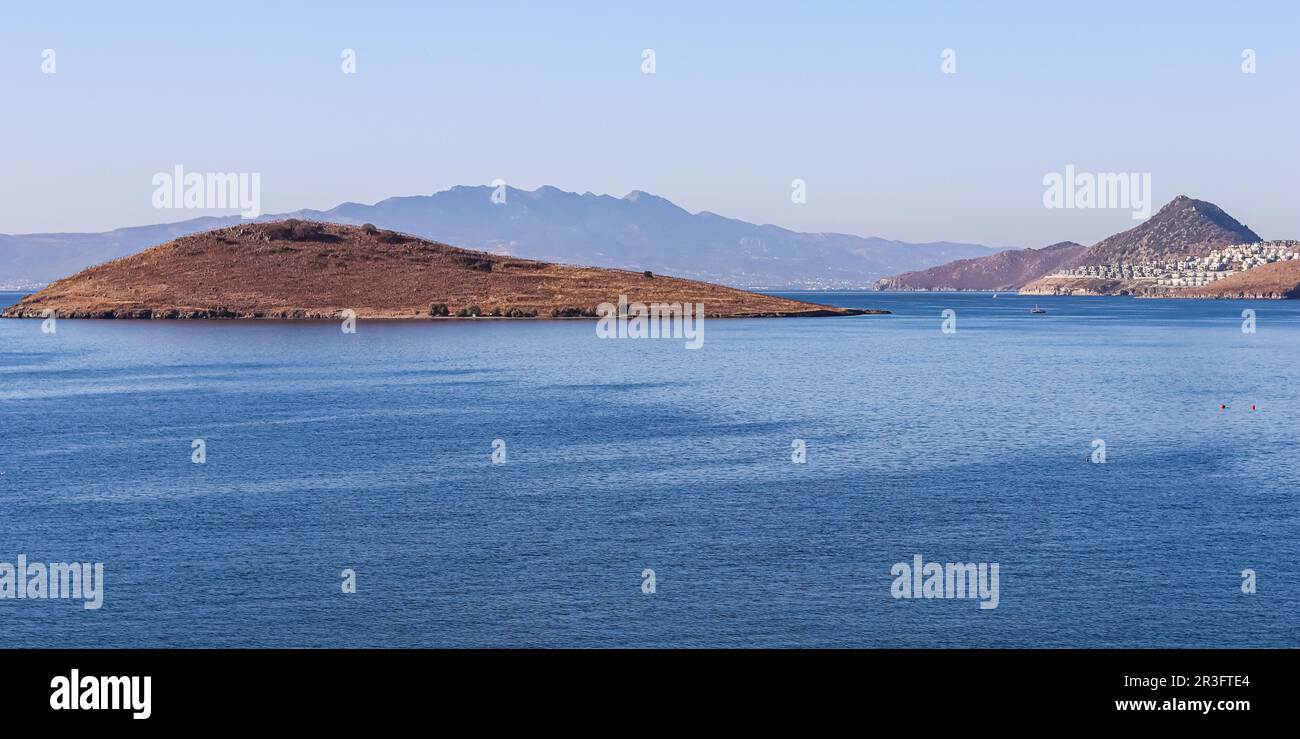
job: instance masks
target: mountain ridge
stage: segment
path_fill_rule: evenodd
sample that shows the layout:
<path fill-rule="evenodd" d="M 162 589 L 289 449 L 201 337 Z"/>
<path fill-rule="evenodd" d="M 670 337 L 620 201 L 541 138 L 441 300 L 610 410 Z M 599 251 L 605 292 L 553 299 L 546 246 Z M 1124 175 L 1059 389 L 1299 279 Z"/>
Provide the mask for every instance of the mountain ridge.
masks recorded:
<path fill-rule="evenodd" d="M 1130 229 L 1114 234 L 1091 246 L 1081 257 L 1076 266 L 1112 264 L 1120 260 L 1139 262 L 1168 257 L 1204 256 L 1213 248 L 1243 243 L 1255 243 L 1263 240 L 1257 234 L 1230 216 L 1215 204 L 1180 194 L 1142 223 Z"/>
<path fill-rule="evenodd" d="M 502 206 L 491 201 L 496 188 L 486 185 L 460 185 L 429 195 L 392 196 L 370 205 L 348 201 L 327 210 L 306 209 L 247 220 L 234 216 L 205 216 L 184 221 L 116 229 L 96 234 L 60 233 L 0 235 L 0 280 L 46 282 L 178 237 L 226 226 L 296 218 L 352 225 L 368 223 L 430 239 L 498 253 L 551 262 L 651 271 L 749 288 L 860 288 L 887 274 L 937 265 L 955 259 L 987 255 L 996 249 L 978 244 L 945 241 L 917 243 L 829 232 L 804 233 L 769 224 L 755 224 L 706 211 L 691 213 L 663 197 L 636 189 L 621 197 L 565 191 L 547 184 L 532 191 L 506 188 Z"/>

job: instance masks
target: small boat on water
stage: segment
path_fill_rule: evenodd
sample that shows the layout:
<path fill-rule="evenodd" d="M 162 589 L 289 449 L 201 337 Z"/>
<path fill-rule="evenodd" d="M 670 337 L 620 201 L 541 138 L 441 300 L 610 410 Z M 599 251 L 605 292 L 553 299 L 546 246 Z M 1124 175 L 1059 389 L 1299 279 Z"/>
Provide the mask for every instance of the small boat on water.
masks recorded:
<path fill-rule="evenodd" d="M 1035 305 L 1030 311 L 1031 314 L 1045 314 L 1046 310 L 1039 307 L 1039 306 Z"/>

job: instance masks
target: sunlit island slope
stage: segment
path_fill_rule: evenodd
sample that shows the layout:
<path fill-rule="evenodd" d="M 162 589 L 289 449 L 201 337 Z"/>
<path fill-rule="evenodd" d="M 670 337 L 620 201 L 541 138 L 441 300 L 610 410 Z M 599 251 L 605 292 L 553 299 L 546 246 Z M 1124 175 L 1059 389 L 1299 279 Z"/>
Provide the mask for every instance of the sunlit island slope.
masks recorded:
<path fill-rule="evenodd" d="M 247 319 L 337 319 L 349 308 L 359 318 L 384 319 L 487 316 L 509 318 L 593 317 L 597 305 L 617 301 L 702 304 L 707 317 L 808 317 L 877 314 L 889 311 L 840 308 L 775 297 L 696 281 L 622 270 L 551 264 L 459 248 L 369 226 L 358 227 L 302 221 L 281 221 L 236 226 L 180 238 L 62 279 L 4 310 L 4 318 L 37 318 L 52 314 L 60 318 Z"/>

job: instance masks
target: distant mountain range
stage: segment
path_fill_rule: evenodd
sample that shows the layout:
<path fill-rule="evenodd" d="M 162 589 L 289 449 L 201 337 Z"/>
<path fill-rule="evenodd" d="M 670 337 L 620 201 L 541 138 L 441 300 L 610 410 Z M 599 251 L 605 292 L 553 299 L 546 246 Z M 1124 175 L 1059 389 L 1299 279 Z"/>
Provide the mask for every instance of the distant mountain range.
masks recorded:
<path fill-rule="evenodd" d="M 1263 239 L 1214 204 L 1180 195 L 1138 226 L 1109 237 L 1087 248 L 1069 241 L 1038 249 L 1010 251 L 973 259 L 960 260 L 919 271 L 900 274 L 877 281 L 877 290 L 1016 290 L 1032 294 L 1152 294 L 1170 292 L 1151 280 L 1137 280 L 1122 270 L 1098 270 L 1103 276 L 1052 276 L 1066 270 L 1083 271 L 1079 268 L 1148 265 L 1202 258 L 1214 250 L 1238 244 L 1257 244 Z M 1251 280 L 1233 279 L 1223 297 L 1235 297 L 1255 289 L 1261 294 L 1280 295 L 1286 291 L 1271 284 L 1257 287 Z M 1198 286 L 1197 295 L 1208 296 L 1218 295 L 1210 286 Z M 1278 275 L 1290 274 L 1289 268 L 1276 271 Z"/>
<path fill-rule="evenodd" d="M 372 205 L 345 203 L 327 211 L 309 210 L 262 216 L 259 223 L 294 217 L 348 225 L 369 224 L 455 245 L 501 254 L 566 264 L 645 270 L 745 288 L 864 288 L 882 276 L 990 254 L 993 248 L 971 243 L 913 243 L 833 233 L 801 233 L 771 225 L 758 225 L 705 212 L 691 213 L 663 198 L 636 190 L 624 197 L 567 192 L 547 185 L 531 192 L 508 187 L 504 204 L 493 203 L 490 186 L 460 186 L 431 195 L 389 198 Z M 239 216 L 198 218 L 176 223 L 119 229 L 103 233 L 67 233 L 0 235 L 0 283 L 44 283 L 178 237 L 241 223 Z"/>

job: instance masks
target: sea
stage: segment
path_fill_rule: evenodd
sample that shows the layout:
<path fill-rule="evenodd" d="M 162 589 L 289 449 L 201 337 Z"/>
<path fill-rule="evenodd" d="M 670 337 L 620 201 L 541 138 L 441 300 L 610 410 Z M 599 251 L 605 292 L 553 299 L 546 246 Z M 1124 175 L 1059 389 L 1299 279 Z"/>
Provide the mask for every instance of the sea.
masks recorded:
<path fill-rule="evenodd" d="M 1300 303 L 1280 301 L 1206 301 L 968 293 L 782 293 L 846 307 L 888 309 L 890 315 L 704 321 L 704 344 L 693 351 L 680 339 L 599 339 L 590 320 L 359 321 L 353 334 L 335 322 L 0 320 L 0 567 L 16 574 L 0 586 L 0 638 L 12 647 L 1300 647 Z M 88 609 L 84 598 L 15 597 L 18 557 L 30 563 L 102 563 L 102 607 Z M 953 588 L 968 563 L 987 577 L 986 590 Z"/>

